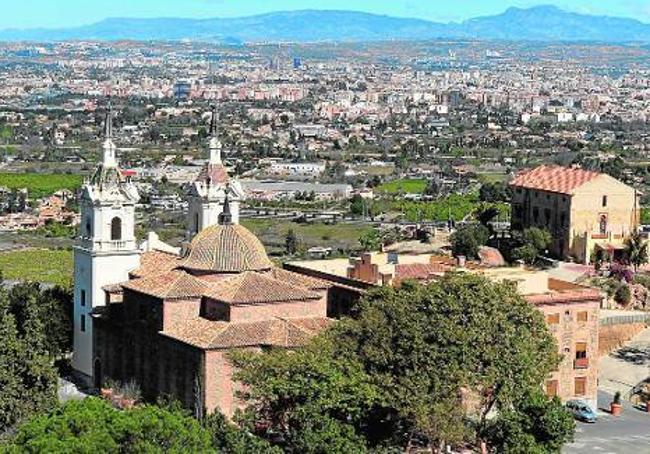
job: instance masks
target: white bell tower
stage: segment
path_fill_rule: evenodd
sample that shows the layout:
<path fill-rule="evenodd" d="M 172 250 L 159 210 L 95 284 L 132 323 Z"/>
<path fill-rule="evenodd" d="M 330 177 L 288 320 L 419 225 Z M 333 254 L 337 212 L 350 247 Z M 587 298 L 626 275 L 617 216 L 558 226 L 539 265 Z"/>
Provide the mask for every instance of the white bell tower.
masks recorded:
<path fill-rule="evenodd" d="M 212 107 L 208 146 L 208 160 L 197 178 L 189 188 L 188 198 L 187 237 L 188 241 L 202 229 L 219 223 L 219 216 L 222 212 L 226 195 L 228 195 L 232 221 L 235 225 L 239 223 L 239 211 L 240 203 L 244 198 L 244 192 L 238 180 L 231 180 L 222 161 L 222 146 L 218 136 L 218 115 L 216 107 Z"/>
<path fill-rule="evenodd" d="M 87 378 L 93 378 L 96 372 L 94 363 L 92 310 L 105 304 L 105 294 L 102 287 L 128 280 L 128 273 L 140 265 L 140 254 L 134 233 L 135 223 L 135 206 L 139 198 L 137 190 L 131 182 L 124 179 L 117 163 L 115 146 L 112 135 L 112 112 L 109 105 L 105 120 L 104 128 L 103 159 L 90 180 L 84 184 L 80 201 L 81 217 L 80 233 L 74 248 L 74 341 L 73 368 Z"/>

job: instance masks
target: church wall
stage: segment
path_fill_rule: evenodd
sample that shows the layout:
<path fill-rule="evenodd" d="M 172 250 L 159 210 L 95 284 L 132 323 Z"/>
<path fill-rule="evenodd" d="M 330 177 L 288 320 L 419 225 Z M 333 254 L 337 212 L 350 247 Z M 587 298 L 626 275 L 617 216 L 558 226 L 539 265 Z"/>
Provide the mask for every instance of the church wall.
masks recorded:
<path fill-rule="evenodd" d="M 195 299 L 193 300 L 179 300 L 165 301 L 163 305 L 163 314 L 162 329 L 165 329 L 178 321 L 199 316 L 201 307 L 201 299 Z"/>
<path fill-rule="evenodd" d="M 233 368 L 227 357 L 227 351 L 221 350 L 205 351 L 205 408 L 208 413 L 212 413 L 216 410 L 220 411 L 229 418 L 233 416 L 236 410 L 245 408 L 243 402 L 237 398 L 237 394 L 244 389 L 242 384 L 232 380 Z M 258 353 L 261 353 L 261 348 L 252 348 L 247 350 Z"/>
<path fill-rule="evenodd" d="M 108 254 L 95 254 L 82 248 L 76 248 L 74 254 L 75 259 L 74 322 L 74 343 L 73 368 L 89 377 L 93 376 L 93 351 L 92 347 L 93 331 L 93 318 L 89 315 L 93 308 L 104 306 L 106 301 L 105 291 L 101 288 L 106 285 L 122 282 L 128 280 L 128 272 L 139 266 L 140 254 L 136 251 Z M 83 323 L 85 330 L 81 330 Z M 82 298 L 82 292 L 86 296 Z"/>
<path fill-rule="evenodd" d="M 111 307 L 108 315 L 98 320 L 95 336 L 96 357 L 101 361 L 102 377 L 103 383 L 109 378 L 123 383 L 133 380 L 138 384 L 145 400 L 154 401 L 161 397 L 170 397 L 178 401 L 187 408 L 194 409 L 198 404 L 203 406 L 203 399 L 200 392 L 201 384 L 204 380 L 203 354 L 202 350 L 158 334 L 156 318 L 146 320 L 130 318 L 130 314 L 133 308 L 138 308 L 138 304 L 131 304 L 130 308 L 122 304 L 116 304 Z M 146 301 L 142 307 L 151 306 L 151 301 Z"/>

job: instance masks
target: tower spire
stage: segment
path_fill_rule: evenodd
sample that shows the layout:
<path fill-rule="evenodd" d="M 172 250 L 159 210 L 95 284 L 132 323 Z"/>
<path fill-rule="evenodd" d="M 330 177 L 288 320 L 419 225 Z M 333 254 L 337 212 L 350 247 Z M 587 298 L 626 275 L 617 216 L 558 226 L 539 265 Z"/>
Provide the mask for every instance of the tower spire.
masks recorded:
<path fill-rule="evenodd" d="M 218 137 L 218 123 L 219 117 L 218 112 L 216 106 L 213 105 L 211 108 L 211 118 L 209 136 L 209 164 L 222 164 L 221 157 L 221 149 L 222 147 Z"/>
<path fill-rule="evenodd" d="M 106 167 L 113 167 L 117 166 L 116 155 L 115 150 L 116 148 L 113 142 L 113 122 L 112 105 L 109 99 L 109 101 L 105 117 L 104 126 L 103 159 L 103 165 Z"/>
<path fill-rule="evenodd" d="M 230 209 L 229 194 L 229 188 L 230 187 L 226 186 L 224 203 L 223 204 L 223 209 L 218 219 L 220 225 L 232 225 L 233 221 L 232 216 Z"/>

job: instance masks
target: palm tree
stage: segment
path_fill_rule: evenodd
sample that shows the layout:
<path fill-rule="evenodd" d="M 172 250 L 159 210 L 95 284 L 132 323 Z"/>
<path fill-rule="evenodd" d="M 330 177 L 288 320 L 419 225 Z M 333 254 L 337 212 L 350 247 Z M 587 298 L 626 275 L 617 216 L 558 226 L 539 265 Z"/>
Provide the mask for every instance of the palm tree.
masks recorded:
<path fill-rule="evenodd" d="M 648 248 L 648 244 L 641 236 L 638 232 L 634 232 L 630 237 L 625 240 L 626 251 L 629 262 L 633 265 L 635 272 L 637 271 L 639 266 L 648 263 L 649 259 Z"/>

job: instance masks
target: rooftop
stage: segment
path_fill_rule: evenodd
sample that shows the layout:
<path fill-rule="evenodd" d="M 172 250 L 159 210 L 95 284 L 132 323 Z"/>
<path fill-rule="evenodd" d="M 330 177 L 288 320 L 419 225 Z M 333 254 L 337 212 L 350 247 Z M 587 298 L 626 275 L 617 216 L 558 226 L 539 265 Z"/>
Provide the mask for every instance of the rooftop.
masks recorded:
<path fill-rule="evenodd" d="M 551 165 L 543 165 L 532 169 L 520 172 L 510 183 L 510 186 L 547 191 L 563 194 L 572 194 L 575 189 L 596 178 L 603 174 L 574 167 L 566 167 Z"/>

